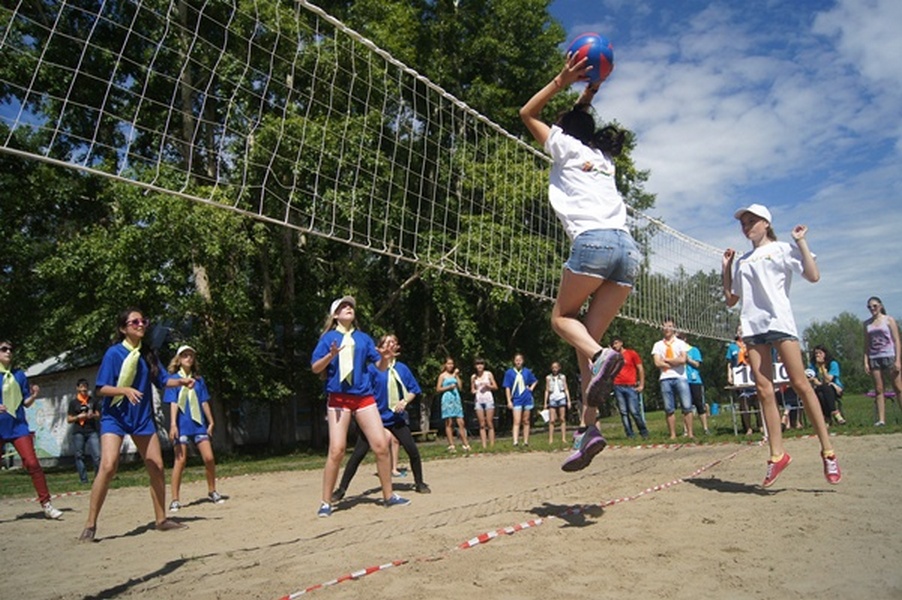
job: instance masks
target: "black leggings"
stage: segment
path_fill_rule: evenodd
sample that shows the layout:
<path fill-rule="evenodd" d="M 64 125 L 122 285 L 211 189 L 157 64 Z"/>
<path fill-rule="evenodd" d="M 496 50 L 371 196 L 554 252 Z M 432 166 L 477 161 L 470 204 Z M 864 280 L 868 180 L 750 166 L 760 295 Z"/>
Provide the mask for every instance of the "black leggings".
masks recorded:
<path fill-rule="evenodd" d="M 832 384 L 828 383 L 822 383 L 824 384 L 814 386 L 815 391 L 820 403 L 821 409 L 825 419 L 829 424 L 832 414 L 836 411 L 837 397 L 836 391 Z"/>
<path fill-rule="evenodd" d="M 406 422 L 387 428 L 399 441 L 409 457 L 411 467 L 416 485 L 423 485 L 422 463 L 419 451 L 410 429 Z M 354 451 L 346 466 L 339 485 L 342 490 L 347 490 L 351 481 L 356 473 L 359 466 L 370 449 L 370 444 L 365 436 L 359 431 Z"/>

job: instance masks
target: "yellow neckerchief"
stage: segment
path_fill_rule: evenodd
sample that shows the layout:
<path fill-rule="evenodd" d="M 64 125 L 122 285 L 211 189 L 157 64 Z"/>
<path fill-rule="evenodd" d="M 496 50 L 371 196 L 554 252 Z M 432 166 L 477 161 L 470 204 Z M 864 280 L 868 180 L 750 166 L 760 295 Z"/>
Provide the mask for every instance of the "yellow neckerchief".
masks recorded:
<path fill-rule="evenodd" d="M 355 343 L 351 334 L 354 330 L 353 327 L 346 329 L 341 323 L 337 323 L 336 330 L 343 335 L 341 342 L 341 348 L 339 352 L 339 382 L 347 382 L 353 385 L 354 355 Z"/>
<path fill-rule="evenodd" d="M 518 370 L 515 368 L 516 375 L 513 388 L 513 395 L 517 396 L 525 391 L 526 386 L 525 381 L 523 377 L 522 370 Z"/>
<path fill-rule="evenodd" d="M 131 387 L 135 378 L 140 357 L 141 342 L 136 347 L 132 348 L 125 338 L 121 343 L 123 347 L 129 351 L 129 353 L 124 360 L 122 364 L 117 382 L 117 387 Z M 124 397 L 123 395 L 118 395 L 113 397 L 110 405 L 114 406 L 118 405 Z"/>
<path fill-rule="evenodd" d="M 0 364 L 0 371 L 3 375 L 2 393 L 3 395 L 2 400 L 7 409 L 7 413 L 15 419 L 17 410 L 23 401 L 23 397 L 19 383 L 14 377 L 12 369 L 8 369 L 4 365 Z"/>
<path fill-rule="evenodd" d="M 181 412 L 185 412 L 186 405 L 190 408 L 192 420 L 199 424 L 203 424 L 198 396 L 194 388 L 190 388 L 187 386 L 182 386 L 178 396 L 178 407 Z M 183 378 L 188 378 L 192 376 L 188 374 L 181 368 L 178 373 Z"/>
<path fill-rule="evenodd" d="M 393 412 L 401 400 L 406 400 L 409 393 L 395 367 L 396 360 L 392 360 L 389 365 L 388 370 L 388 376 L 387 380 L 388 390 L 389 407 Z"/>
<path fill-rule="evenodd" d="M 675 354 L 672 346 L 676 338 L 672 338 L 669 342 L 665 339 L 663 341 L 665 345 L 665 359 L 671 359 L 675 358 Z"/>
<path fill-rule="evenodd" d="M 88 406 L 90 411 L 90 396 L 86 394 L 77 393 L 77 399 L 82 406 Z M 78 419 L 79 425 L 84 426 L 86 422 L 86 417 L 81 415 Z"/>

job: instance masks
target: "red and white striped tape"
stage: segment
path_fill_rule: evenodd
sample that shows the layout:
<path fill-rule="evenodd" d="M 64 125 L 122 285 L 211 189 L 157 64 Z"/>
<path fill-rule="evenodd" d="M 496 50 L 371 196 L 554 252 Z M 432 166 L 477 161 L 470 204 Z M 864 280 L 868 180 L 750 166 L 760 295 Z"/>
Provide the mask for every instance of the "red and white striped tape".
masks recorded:
<path fill-rule="evenodd" d="M 457 545 L 453 550 L 464 550 L 485 544 L 502 535 L 512 535 L 520 531 L 540 526 L 550 519 L 561 518 L 585 512 L 592 508 L 600 507 L 602 508 L 635 500 L 649 494 L 668 489 L 702 473 L 726 461 L 733 459 L 742 451 L 752 447 L 751 446 L 733 452 L 727 456 L 707 464 L 697 469 L 687 476 L 647 488 L 631 496 L 608 500 L 598 504 L 585 505 L 569 508 L 556 515 L 545 519 L 539 518 L 480 534 Z M 441 560 L 450 556 L 450 551 L 443 554 L 427 558 L 396 560 L 380 566 L 370 567 L 353 572 L 324 583 L 310 586 L 302 590 L 283 596 L 278 600 L 292 600 L 306 594 L 325 587 L 329 587 L 345 581 L 356 580 L 368 575 L 396 566 L 407 564 L 411 562 L 420 562 Z M 625 448 L 635 448 L 629 445 Z"/>

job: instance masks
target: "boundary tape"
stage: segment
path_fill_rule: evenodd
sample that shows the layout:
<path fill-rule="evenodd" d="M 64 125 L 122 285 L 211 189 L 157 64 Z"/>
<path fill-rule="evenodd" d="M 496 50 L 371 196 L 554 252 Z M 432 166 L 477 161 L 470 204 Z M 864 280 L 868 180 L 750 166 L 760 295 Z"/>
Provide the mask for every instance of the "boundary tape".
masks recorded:
<path fill-rule="evenodd" d="M 398 559 L 382 565 L 369 567 L 352 572 L 323 583 L 312 585 L 303 589 L 280 597 L 279 600 L 294 600 L 309 593 L 344 582 L 360 579 L 368 575 L 413 562 L 432 562 L 450 557 L 453 551 L 470 549 L 487 543 L 503 535 L 512 535 L 524 530 L 538 527 L 549 521 L 583 513 L 593 508 L 604 508 L 639 499 L 647 495 L 668 489 L 682 483 L 686 480 L 705 472 L 718 465 L 734 458 L 742 452 L 760 445 L 759 443 L 750 443 L 726 456 L 715 460 L 697 469 L 688 475 L 664 483 L 649 487 L 632 495 L 608 500 L 600 503 L 571 507 L 547 518 L 538 518 L 479 534 L 459 544 L 450 550 L 436 556 L 426 558 Z M 648 446 L 657 448 L 664 447 L 683 447 L 683 443 Z M 636 448 L 631 446 L 621 446 L 621 448 Z"/>

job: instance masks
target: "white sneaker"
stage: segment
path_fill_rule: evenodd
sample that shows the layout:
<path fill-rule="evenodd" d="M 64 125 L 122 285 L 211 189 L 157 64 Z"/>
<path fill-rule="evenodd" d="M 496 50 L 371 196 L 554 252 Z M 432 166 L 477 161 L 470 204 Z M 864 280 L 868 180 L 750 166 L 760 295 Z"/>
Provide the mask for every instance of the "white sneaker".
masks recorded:
<path fill-rule="evenodd" d="M 208 500 L 216 504 L 222 504 L 225 500 L 221 494 L 217 491 L 213 491 L 208 494 Z"/>
<path fill-rule="evenodd" d="M 169 511 L 174 513 L 179 511 L 182 507 L 179 501 L 175 500 L 174 500 L 170 503 L 169 510 Z"/>
<path fill-rule="evenodd" d="M 43 509 L 46 518 L 51 519 L 60 519 L 63 515 L 62 511 L 59 510 L 52 506 L 52 505 L 49 501 L 41 505 Z"/>

